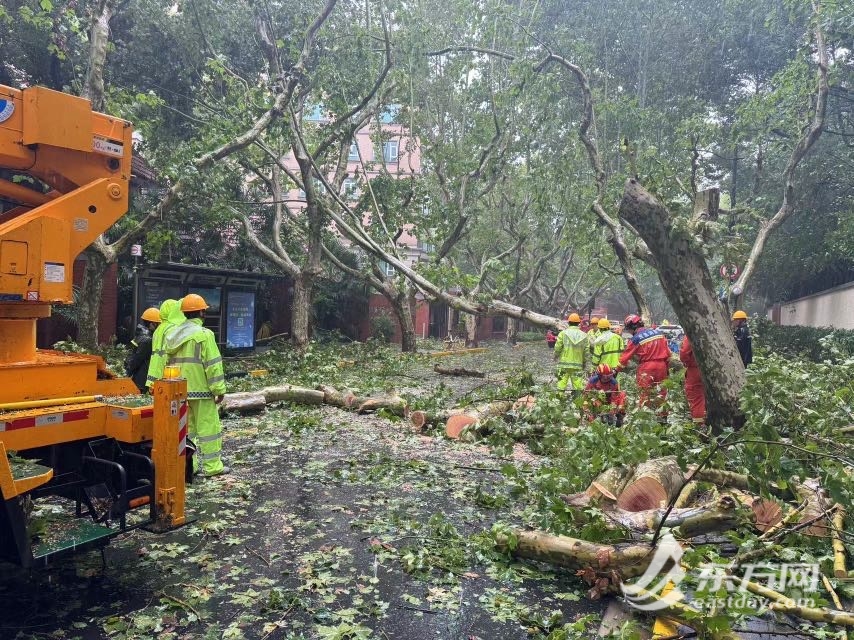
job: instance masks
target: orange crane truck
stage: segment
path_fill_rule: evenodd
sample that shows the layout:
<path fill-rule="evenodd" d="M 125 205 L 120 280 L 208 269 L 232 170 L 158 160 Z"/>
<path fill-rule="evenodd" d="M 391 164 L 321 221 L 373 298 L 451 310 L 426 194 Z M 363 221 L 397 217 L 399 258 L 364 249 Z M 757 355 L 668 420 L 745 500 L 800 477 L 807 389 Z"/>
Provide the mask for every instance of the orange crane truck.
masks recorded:
<path fill-rule="evenodd" d="M 56 558 L 82 549 L 102 548 L 116 535 L 141 525 L 162 531 L 185 523 L 184 498 L 188 454 L 186 382 L 176 377 L 155 383 L 152 401 L 122 402 L 121 397 L 139 394 L 131 380 L 114 376 L 100 357 L 36 349 L 36 321 L 50 316 L 52 304 L 72 304 L 73 260 L 128 210 L 132 152 L 132 128 L 129 122 L 93 111 L 88 100 L 36 86 L 20 90 L 0 85 L 0 493 L 0 558 L 27 567 L 42 566 Z"/>

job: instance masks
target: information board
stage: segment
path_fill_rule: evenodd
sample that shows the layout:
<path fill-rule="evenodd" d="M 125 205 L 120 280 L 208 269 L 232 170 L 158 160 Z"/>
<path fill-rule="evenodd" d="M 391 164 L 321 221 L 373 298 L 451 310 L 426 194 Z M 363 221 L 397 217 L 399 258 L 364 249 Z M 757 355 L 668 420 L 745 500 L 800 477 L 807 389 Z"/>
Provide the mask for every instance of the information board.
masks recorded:
<path fill-rule="evenodd" d="M 165 299 L 173 299 L 177 300 L 183 297 L 184 293 L 183 285 L 153 280 L 140 280 L 139 305 L 139 309 L 137 309 L 137 316 L 141 315 L 144 310 L 150 307 L 159 308 Z"/>
<path fill-rule="evenodd" d="M 202 296 L 205 301 L 208 305 L 208 309 L 206 311 L 206 316 L 212 316 L 220 314 L 221 298 L 221 289 L 217 288 L 212 288 L 190 287 L 187 293 L 194 293 Z"/>
<path fill-rule="evenodd" d="M 248 291 L 228 291 L 226 307 L 226 347 L 231 349 L 254 348 L 255 344 L 255 293 Z"/>

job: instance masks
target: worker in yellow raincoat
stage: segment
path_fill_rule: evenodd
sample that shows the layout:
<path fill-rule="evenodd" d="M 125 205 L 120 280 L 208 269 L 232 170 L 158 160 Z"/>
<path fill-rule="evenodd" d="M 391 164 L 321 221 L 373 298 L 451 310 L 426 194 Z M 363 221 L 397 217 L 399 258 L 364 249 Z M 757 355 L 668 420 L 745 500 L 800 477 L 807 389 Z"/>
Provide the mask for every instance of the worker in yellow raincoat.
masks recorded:
<path fill-rule="evenodd" d="M 201 296 L 190 293 L 181 300 L 181 310 L 187 318 L 185 322 L 166 333 L 164 343 L 167 365 L 179 366 L 182 377 L 186 379 L 189 409 L 188 432 L 197 448 L 193 461 L 194 471 L 200 471 L 207 477 L 228 473 L 221 460 L 222 432 L 217 406 L 222 400 L 226 390 L 222 358 L 213 332 L 203 326 L 204 312 L 209 307 Z"/>
<path fill-rule="evenodd" d="M 150 390 L 155 381 L 162 378 L 165 364 L 164 339 L 166 332 L 184 323 L 186 319 L 180 307 L 180 301 L 172 299 L 167 299 L 160 305 L 160 316 L 161 322 L 152 335 L 152 354 L 146 380 L 146 385 Z"/>
<path fill-rule="evenodd" d="M 564 391 L 569 385 L 573 391 L 580 391 L 586 382 L 584 374 L 585 367 L 589 364 L 590 358 L 589 338 L 579 327 L 582 318 L 576 313 L 571 313 L 567 319 L 569 327 L 559 333 L 554 349 L 554 357 L 557 362 L 557 390 Z"/>

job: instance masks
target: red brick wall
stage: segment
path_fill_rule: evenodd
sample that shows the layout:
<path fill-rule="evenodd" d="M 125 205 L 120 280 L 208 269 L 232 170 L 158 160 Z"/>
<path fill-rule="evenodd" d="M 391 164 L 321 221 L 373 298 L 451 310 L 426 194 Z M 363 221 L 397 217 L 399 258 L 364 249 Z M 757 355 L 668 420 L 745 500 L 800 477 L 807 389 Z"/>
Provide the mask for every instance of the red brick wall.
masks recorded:
<path fill-rule="evenodd" d="M 401 331 L 395 315 L 389 302 L 382 294 L 374 293 L 369 298 L 368 315 L 360 320 L 358 324 L 358 339 L 363 341 L 371 337 L 372 319 L 383 313 L 392 318 L 395 329 L 392 341 L 399 345 L 401 341 Z M 418 300 L 416 304 L 415 323 L 415 329 L 418 339 L 428 335 L 429 325 L 429 304 L 423 300 Z"/>

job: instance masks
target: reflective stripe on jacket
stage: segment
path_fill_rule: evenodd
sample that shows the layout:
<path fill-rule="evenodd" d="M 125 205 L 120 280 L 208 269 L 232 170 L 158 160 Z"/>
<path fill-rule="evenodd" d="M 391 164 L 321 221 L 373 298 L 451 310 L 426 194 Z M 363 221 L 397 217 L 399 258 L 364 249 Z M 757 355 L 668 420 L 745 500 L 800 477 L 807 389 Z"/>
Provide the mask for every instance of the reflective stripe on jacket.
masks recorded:
<path fill-rule="evenodd" d="M 183 377 L 187 380 L 188 399 L 205 399 L 224 394 L 226 390 L 222 358 L 212 331 L 203 327 L 201 319 L 194 318 L 168 332 L 164 340 L 167 364 L 179 366 Z"/>
<path fill-rule="evenodd" d="M 580 330 L 577 326 L 572 326 L 560 332 L 555 347 L 555 356 L 558 360 L 557 367 L 560 369 L 582 369 L 587 361 L 589 361 L 589 340 L 586 334 Z"/>
<path fill-rule="evenodd" d="M 619 367 L 620 361 L 620 356 L 625 348 L 625 344 L 621 336 L 610 331 L 603 331 L 598 338 L 594 341 L 593 348 L 593 365 L 606 364 L 613 368 Z"/>
<path fill-rule="evenodd" d="M 624 367 L 633 357 L 637 356 L 638 360 L 641 364 L 653 361 L 659 361 L 668 362 L 671 354 L 666 337 L 659 331 L 655 329 L 644 329 L 639 331 L 632 337 L 623 353 L 619 358 L 620 366 Z"/>

